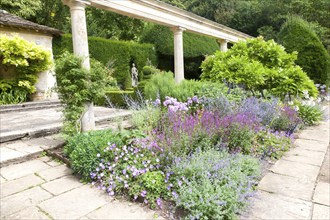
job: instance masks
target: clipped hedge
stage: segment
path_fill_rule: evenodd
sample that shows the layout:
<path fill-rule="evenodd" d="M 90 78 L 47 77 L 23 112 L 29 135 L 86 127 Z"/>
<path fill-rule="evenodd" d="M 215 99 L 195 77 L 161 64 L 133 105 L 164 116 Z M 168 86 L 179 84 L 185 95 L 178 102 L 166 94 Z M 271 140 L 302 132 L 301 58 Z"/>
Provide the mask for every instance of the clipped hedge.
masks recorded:
<path fill-rule="evenodd" d="M 110 40 L 97 37 L 88 37 L 89 45 L 89 50 L 91 57 L 97 60 L 106 65 L 110 61 L 114 61 L 114 67 L 115 69 L 114 76 L 117 80 L 118 84 L 125 89 L 131 87 L 131 80 L 130 69 L 134 61 L 140 73 L 145 65 L 148 59 L 153 63 L 157 64 L 157 59 L 156 52 L 153 45 L 149 44 L 141 44 L 133 42 Z M 66 50 L 70 52 L 73 51 L 71 35 L 66 34 L 59 38 L 54 38 L 53 43 L 53 50 L 55 59 Z"/>
<path fill-rule="evenodd" d="M 195 34 L 187 32 L 183 32 L 183 40 L 185 72 L 185 79 L 198 79 L 201 72 L 200 67 L 201 62 L 204 60 L 204 56 L 212 54 L 216 51 L 220 49 L 216 39 L 205 36 Z M 174 71 L 174 39 L 173 32 L 167 27 L 158 25 L 154 25 L 149 28 L 141 38 L 140 42 L 147 43 L 151 43 L 155 45 L 158 54 L 159 62 L 158 67 L 163 70 L 170 71 Z"/>
<path fill-rule="evenodd" d="M 301 67 L 315 83 L 325 83 L 329 84 L 330 79 L 330 55 L 328 54 L 321 41 L 313 30 L 308 22 L 298 17 L 293 16 L 289 18 L 283 25 L 278 35 L 278 41 L 285 47 L 287 52 L 298 51 L 298 57 L 295 63 Z"/>

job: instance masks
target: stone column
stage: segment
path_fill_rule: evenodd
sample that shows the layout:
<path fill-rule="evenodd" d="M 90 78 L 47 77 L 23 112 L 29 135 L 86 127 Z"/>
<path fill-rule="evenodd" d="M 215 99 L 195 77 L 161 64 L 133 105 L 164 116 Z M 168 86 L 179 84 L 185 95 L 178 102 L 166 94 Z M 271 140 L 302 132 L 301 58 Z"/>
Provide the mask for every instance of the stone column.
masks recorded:
<path fill-rule="evenodd" d="M 183 33 L 184 29 L 180 27 L 176 27 L 171 30 L 174 32 L 174 65 L 175 79 L 176 83 L 180 83 L 183 79 L 184 81 L 184 65 L 183 46 Z"/>
<path fill-rule="evenodd" d="M 228 50 L 228 46 L 227 45 L 228 41 L 224 39 L 221 39 L 217 41 L 220 43 L 220 50 L 224 52 L 226 52 Z"/>
<path fill-rule="evenodd" d="M 74 54 L 77 56 L 82 57 L 83 61 L 82 63 L 82 67 L 88 70 L 90 69 L 89 51 L 88 44 L 87 28 L 86 23 L 85 9 L 86 5 L 83 0 L 63 0 L 63 3 L 70 7 L 71 21 L 72 34 L 73 46 Z M 93 102 L 85 102 L 85 109 L 81 121 L 81 130 L 84 131 L 95 130 L 95 119 L 94 115 Z"/>

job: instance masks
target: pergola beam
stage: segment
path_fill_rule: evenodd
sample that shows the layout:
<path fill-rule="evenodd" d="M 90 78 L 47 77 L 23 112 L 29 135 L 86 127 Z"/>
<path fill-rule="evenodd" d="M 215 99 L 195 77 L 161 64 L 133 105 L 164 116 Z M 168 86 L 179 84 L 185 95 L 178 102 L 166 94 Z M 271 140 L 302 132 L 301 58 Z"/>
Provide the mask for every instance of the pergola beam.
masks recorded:
<path fill-rule="evenodd" d="M 94 7 L 114 12 L 131 17 L 141 19 L 166 26 L 171 27 L 179 27 L 183 28 L 187 31 L 196 33 L 212 37 L 219 39 L 223 39 L 233 43 L 243 39 L 251 38 L 251 36 L 217 23 L 170 5 L 159 1 L 151 0 L 84 0 L 89 4 Z"/>

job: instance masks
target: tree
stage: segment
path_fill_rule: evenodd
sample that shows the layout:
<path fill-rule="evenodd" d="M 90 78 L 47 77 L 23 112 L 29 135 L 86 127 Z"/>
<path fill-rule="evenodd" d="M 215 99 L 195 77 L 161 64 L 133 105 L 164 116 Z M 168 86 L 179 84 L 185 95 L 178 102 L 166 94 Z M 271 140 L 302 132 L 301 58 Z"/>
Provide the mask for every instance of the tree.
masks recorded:
<path fill-rule="evenodd" d="M 311 27 L 309 23 L 298 17 L 292 15 L 286 22 L 282 27 L 278 35 L 278 41 L 287 49 L 285 50 L 289 52 L 298 51 L 298 59 L 296 60 L 296 64 L 302 67 L 302 68 L 309 76 L 312 79 L 317 83 L 324 83 L 329 82 L 330 70 L 330 56 L 327 52 L 322 43 L 316 34 Z"/>
<path fill-rule="evenodd" d="M 41 10 L 41 5 L 42 7 L 41 0 L 1 0 L 0 7 L 0 8 L 9 12 L 10 13 L 14 14 L 23 18 L 28 19 L 35 16 L 38 10 Z"/>

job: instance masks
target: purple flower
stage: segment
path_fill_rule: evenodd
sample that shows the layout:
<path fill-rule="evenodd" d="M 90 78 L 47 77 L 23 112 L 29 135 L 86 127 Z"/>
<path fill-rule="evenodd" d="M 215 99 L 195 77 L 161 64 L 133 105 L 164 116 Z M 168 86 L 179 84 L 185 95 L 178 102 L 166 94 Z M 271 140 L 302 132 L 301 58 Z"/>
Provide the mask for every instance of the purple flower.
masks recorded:
<path fill-rule="evenodd" d="M 135 201 L 138 197 L 138 195 L 134 195 L 134 199 Z"/>
<path fill-rule="evenodd" d="M 121 172 L 125 175 L 127 171 L 125 169 Z"/>
<path fill-rule="evenodd" d="M 114 191 L 110 191 L 109 194 L 110 196 L 114 196 L 115 192 L 114 194 Z"/>
<path fill-rule="evenodd" d="M 143 191 L 142 191 L 140 195 L 143 197 L 145 197 L 147 193 L 147 191 L 145 190 Z"/>
<path fill-rule="evenodd" d="M 161 198 L 157 198 L 156 203 L 161 209 L 162 207 L 162 202 Z"/>

